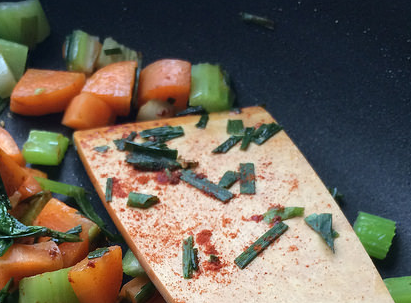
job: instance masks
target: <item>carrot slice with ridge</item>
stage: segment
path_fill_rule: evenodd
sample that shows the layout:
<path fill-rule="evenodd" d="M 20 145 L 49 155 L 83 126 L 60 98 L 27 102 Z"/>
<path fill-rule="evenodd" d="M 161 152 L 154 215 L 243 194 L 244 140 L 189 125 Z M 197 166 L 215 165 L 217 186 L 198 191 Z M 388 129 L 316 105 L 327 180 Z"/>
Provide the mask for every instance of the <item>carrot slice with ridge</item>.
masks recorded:
<path fill-rule="evenodd" d="M 96 71 L 87 81 L 82 91 L 85 92 L 91 93 L 103 100 L 112 108 L 117 115 L 126 116 L 130 113 L 131 102 L 135 78 L 135 71 L 137 67 L 137 61 L 122 61 L 120 62 L 112 63 Z"/>
<path fill-rule="evenodd" d="M 17 163 L 21 166 L 25 166 L 26 163 L 24 158 L 17 144 L 10 134 L 7 130 L 1 127 L 0 128 L 0 148 L 5 152 Z"/>
<path fill-rule="evenodd" d="M 34 69 L 28 69 L 15 87 L 10 98 L 10 110 L 15 113 L 23 115 L 36 116 L 60 112 L 64 111 L 72 98 L 80 92 L 85 83 L 85 75 L 81 73 L 62 71 L 58 71 Z"/>
<path fill-rule="evenodd" d="M 164 101 L 171 99 L 176 101 L 172 104 L 179 110 L 187 109 L 187 103 L 189 98 L 191 81 L 191 63 L 187 61 L 172 59 L 163 59 L 154 62 L 147 66 L 141 71 L 138 88 L 138 105 L 139 107 L 143 105 L 151 99 L 156 99 Z"/>
<path fill-rule="evenodd" d="M 73 98 L 66 110 L 62 120 L 62 124 L 74 129 L 87 129 L 109 125 L 115 121 L 115 115 L 113 110 L 108 104 L 98 97 L 90 93 L 86 92 L 82 92 L 82 93 Z"/>

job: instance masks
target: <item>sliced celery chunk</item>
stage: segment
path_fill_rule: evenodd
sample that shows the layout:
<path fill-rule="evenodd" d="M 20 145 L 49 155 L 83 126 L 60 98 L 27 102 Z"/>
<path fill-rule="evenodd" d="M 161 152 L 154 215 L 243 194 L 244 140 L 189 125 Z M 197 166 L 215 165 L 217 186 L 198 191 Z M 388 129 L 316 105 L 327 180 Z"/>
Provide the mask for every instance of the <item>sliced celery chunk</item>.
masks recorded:
<path fill-rule="evenodd" d="M 137 52 L 121 44 L 120 44 L 110 37 L 108 37 L 103 41 L 103 45 L 96 63 L 97 68 L 100 68 L 115 62 L 124 61 L 137 61 L 138 55 L 137 57 Z"/>
<path fill-rule="evenodd" d="M 29 138 L 23 146 L 23 155 L 26 161 L 27 162 L 32 164 L 49 165 L 58 165 L 63 159 L 69 143 L 69 139 L 61 134 L 52 132 L 43 131 L 35 130 L 31 130 L 29 136 Z"/>
<path fill-rule="evenodd" d="M 403 276 L 405 277 L 399 277 L 383 279 L 395 303 L 407 303 L 411 302 L 411 276 Z"/>
<path fill-rule="evenodd" d="M 0 55 L 0 98 L 6 98 L 10 96 L 13 89 L 16 84 L 16 82 L 11 70 L 10 69 L 1 53 Z"/>
<path fill-rule="evenodd" d="M 191 90 L 189 100 L 189 106 L 201 106 L 206 109 L 207 112 L 216 112 L 230 109 L 234 101 L 234 94 L 230 87 L 227 74 L 223 71 L 219 65 L 214 65 L 207 63 L 200 63 L 202 64 L 192 65 L 191 74 Z"/>
<path fill-rule="evenodd" d="M 19 303 L 34 303 L 32 302 L 41 303 L 75 303 L 80 302 L 76 296 L 68 279 L 68 273 L 71 268 L 66 268 L 59 270 L 45 273 L 30 277 L 24 278 L 19 282 Z"/>
<path fill-rule="evenodd" d="M 2 54 L 5 60 L 9 66 L 12 72 L 15 79 L 18 80 L 20 79 L 24 72 L 26 64 L 28 51 L 28 47 L 25 45 L 17 43 L 2 39 L 0 39 L 0 54 Z"/>
<path fill-rule="evenodd" d="M 123 272 L 126 274 L 130 276 L 135 277 L 145 276 L 146 274 L 144 270 L 139 262 L 133 253 L 130 249 L 128 249 L 122 261 Z"/>
<path fill-rule="evenodd" d="M 50 27 L 40 2 L 37 0 L 25 0 L 27 1 L 13 2 L 4 2 L 0 3 L 0 38 L 12 41 L 26 45 L 30 47 L 34 47 L 38 43 L 43 41 L 50 33 Z"/>

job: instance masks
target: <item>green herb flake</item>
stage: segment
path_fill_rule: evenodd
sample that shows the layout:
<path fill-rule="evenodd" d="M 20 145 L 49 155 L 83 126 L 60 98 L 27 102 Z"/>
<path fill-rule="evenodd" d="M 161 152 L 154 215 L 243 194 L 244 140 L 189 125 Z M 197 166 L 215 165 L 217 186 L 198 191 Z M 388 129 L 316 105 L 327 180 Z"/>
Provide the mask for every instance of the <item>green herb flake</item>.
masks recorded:
<path fill-rule="evenodd" d="M 218 185 L 219 186 L 226 189 L 230 188 L 234 183 L 240 179 L 240 173 L 233 171 L 227 171 L 223 176 L 219 182 Z"/>
<path fill-rule="evenodd" d="M 240 136 L 231 136 L 224 142 L 212 151 L 212 153 L 225 153 L 238 143 L 243 138 Z"/>
<path fill-rule="evenodd" d="M 328 188 L 329 191 L 332 196 L 337 203 L 341 203 L 343 199 L 344 195 L 340 193 L 336 187 L 332 188 Z"/>
<path fill-rule="evenodd" d="M 240 255 L 234 261 L 239 268 L 243 269 L 253 260 L 264 250 L 273 242 L 285 232 L 288 228 L 288 226 L 282 222 L 276 224 L 248 248 Z"/>
<path fill-rule="evenodd" d="M 173 170 L 181 168 L 181 164 L 177 161 L 166 157 L 156 156 L 149 155 L 132 152 L 126 156 L 126 162 L 132 164 L 137 169 L 145 171 L 159 171 L 165 169 Z"/>
<path fill-rule="evenodd" d="M 117 48 L 119 47 L 115 48 L 109 49 L 104 49 L 104 54 L 108 56 L 111 55 L 121 55 L 122 53 L 122 52 L 121 48 Z"/>
<path fill-rule="evenodd" d="M 78 225 L 74 227 L 67 231 L 66 230 L 66 234 L 70 234 L 78 236 L 80 236 L 80 234 L 82 231 L 82 226 L 80 225 Z M 61 244 L 65 242 L 57 238 L 53 238 L 52 241 L 53 241 L 57 244 Z"/>
<path fill-rule="evenodd" d="M 178 151 L 174 149 L 169 149 L 166 145 L 164 148 L 163 144 L 160 148 L 157 144 L 145 144 L 137 143 L 130 141 L 125 141 L 125 150 L 132 152 L 134 152 L 140 154 L 145 154 L 150 156 L 154 156 L 163 157 L 174 160 L 176 160 L 178 155 Z M 152 141 L 147 141 L 150 142 Z"/>
<path fill-rule="evenodd" d="M 212 196 L 225 203 L 229 201 L 233 196 L 233 194 L 227 190 L 209 181 L 208 179 L 197 176 L 193 171 L 189 170 L 182 170 L 181 173 L 180 179 L 186 182 L 200 190 Z"/>
<path fill-rule="evenodd" d="M 207 114 L 207 111 L 201 106 L 191 106 L 193 107 L 188 107 L 188 108 L 176 114 L 175 116 L 178 117 L 190 115 L 198 115 Z"/>
<path fill-rule="evenodd" d="M 198 250 L 192 246 L 194 246 L 194 241 L 193 236 L 189 236 L 187 239 L 183 240 L 183 277 L 186 279 L 191 279 L 193 275 L 193 271 L 199 270 L 198 269 Z"/>
<path fill-rule="evenodd" d="M 36 88 L 34 92 L 34 95 L 39 95 L 45 92 L 47 90 L 44 88 Z"/>
<path fill-rule="evenodd" d="M 137 132 L 133 131 L 125 138 L 117 139 L 113 140 L 113 142 L 116 146 L 118 150 L 123 151 L 125 150 L 125 142 L 128 141 L 133 141 L 137 135 Z"/>
<path fill-rule="evenodd" d="M 247 150 L 248 147 L 250 143 L 253 139 L 254 133 L 254 128 L 252 127 L 248 127 L 244 129 L 244 134 L 240 148 L 240 150 Z"/>
<path fill-rule="evenodd" d="M 98 152 L 103 153 L 107 152 L 109 148 L 109 146 L 105 145 L 101 145 L 103 146 L 98 146 L 94 147 L 94 150 Z"/>
<path fill-rule="evenodd" d="M 159 202 L 159 198 L 156 196 L 144 194 L 140 193 L 130 192 L 128 198 L 127 205 L 131 207 L 142 208 L 146 209 L 150 207 Z"/>
<path fill-rule="evenodd" d="M 320 234 L 322 238 L 326 241 L 327 245 L 331 248 L 332 252 L 335 253 L 334 244 L 334 239 L 335 233 L 332 228 L 332 214 L 328 213 L 324 213 L 318 214 L 315 213 L 305 218 L 305 222 L 315 231 Z"/>
<path fill-rule="evenodd" d="M 141 287 L 141 288 L 137 293 L 135 296 L 135 302 L 138 303 L 144 303 L 149 301 L 154 295 L 156 291 L 156 289 L 153 283 L 150 281 Z"/>
<path fill-rule="evenodd" d="M 252 163 L 240 163 L 240 193 L 243 194 L 255 194 L 255 175 L 254 164 Z"/>
<path fill-rule="evenodd" d="M 105 247 L 101 248 L 99 248 L 94 251 L 89 253 L 87 257 L 89 259 L 99 258 L 101 257 L 108 252 L 109 252 L 109 248 Z"/>
<path fill-rule="evenodd" d="M 195 126 L 200 129 L 205 129 L 209 119 L 209 115 L 207 114 L 203 114 L 200 119 L 198 123 Z"/>
<path fill-rule="evenodd" d="M 182 127 L 180 126 L 173 127 L 171 126 L 165 126 L 161 127 L 145 130 L 139 133 L 142 138 L 147 138 L 145 139 L 151 138 L 153 137 L 156 141 L 165 142 L 167 141 L 184 135 L 184 131 Z"/>
<path fill-rule="evenodd" d="M 259 145 L 263 144 L 266 141 L 277 133 L 283 129 L 282 127 L 277 124 L 273 122 L 274 123 L 266 124 L 262 124 L 254 133 L 253 138 L 253 142 L 254 142 Z"/>
<path fill-rule="evenodd" d="M 231 135 L 242 136 L 244 132 L 244 128 L 243 121 L 241 120 L 228 120 L 227 123 L 227 133 Z"/>
<path fill-rule="evenodd" d="M 242 20 L 246 23 L 250 23 L 255 24 L 261 26 L 270 30 L 274 30 L 275 28 L 275 22 L 265 17 L 258 16 L 253 14 L 243 12 L 239 12 L 241 13 L 239 14 Z"/>
<path fill-rule="evenodd" d="M 106 182 L 106 186 L 105 197 L 106 202 L 112 202 L 112 198 L 113 182 L 113 178 L 107 178 Z"/>
<path fill-rule="evenodd" d="M 280 207 L 274 206 L 276 207 L 269 208 L 267 212 L 263 214 L 263 219 L 265 222 L 270 224 L 275 222 L 279 217 L 281 220 L 285 220 L 299 216 L 303 216 L 304 212 L 304 208 L 302 207 Z"/>

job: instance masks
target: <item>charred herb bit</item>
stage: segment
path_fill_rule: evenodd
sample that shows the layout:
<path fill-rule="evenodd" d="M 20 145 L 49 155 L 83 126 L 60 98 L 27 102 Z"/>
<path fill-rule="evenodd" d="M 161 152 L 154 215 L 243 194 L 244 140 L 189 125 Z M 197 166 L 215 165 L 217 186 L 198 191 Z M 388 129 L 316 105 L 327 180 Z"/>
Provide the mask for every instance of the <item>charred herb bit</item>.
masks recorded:
<path fill-rule="evenodd" d="M 193 171 L 189 170 L 182 170 L 181 173 L 180 179 L 186 182 L 200 190 L 204 192 L 213 196 L 219 200 L 223 202 L 228 202 L 233 196 L 233 194 L 227 190 L 211 182 L 205 178 L 199 178 Z"/>
<path fill-rule="evenodd" d="M 299 216 L 303 216 L 304 212 L 304 208 L 302 207 L 271 207 L 267 212 L 263 214 L 263 220 L 267 223 L 274 223 L 279 216 L 282 220 L 286 220 L 295 217 Z"/>
<path fill-rule="evenodd" d="M 219 186 L 227 189 L 231 187 L 234 183 L 240 179 L 240 175 L 238 172 L 232 171 L 227 171 L 223 176 L 219 182 L 218 185 Z"/>
<path fill-rule="evenodd" d="M 244 132 L 244 125 L 242 120 L 228 120 L 227 123 L 227 133 L 231 135 L 242 136 Z"/>
<path fill-rule="evenodd" d="M 228 139 L 212 151 L 212 153 L 225 153 L 238 143 L 238 142 L 242 140 L 242 137 L 240 136 L 230 136 Z"/>
<path fill-rule="evenodd" d="M 113 181 L 113 178 L 107 178 L 106 182 L 106 186 L 105 197 L 106 202 L 111 202 L 112 200 Z"/>
<path fill-rule="evenodd" d="M 128 141 L 133 141 L 137 135 L 138 134 L 134 131 L 133 131 L 125 138 L 117 139 L 113 140 L 114 144 L 116 145 L 118 150 L 123 151 L 125 150 L 125 142 Z"/>
<path fill-rule="evenodd" d="M 158 171 L 164 169 L 168 169 L 173 170 L 181 168 L 181 164 L 177 161 L 166 157 L 156 156 L 149 155 L 132 152 L 126 156 L 126 162 L 134 165 L 135 168 L 140 170 L 147 171 Z"/>
<path fill-rule="evenodd" d="M 158 145 L 154 144 L 143 144 L 137 143 L 130 141 L 126 141 L 125 144 L 125 150 L 132 152 L 144 154 L 151 156 L 155 156 L 164 157 L 169 159 L 176 160 L 178 155 L 178 151 L 174 149 L 169 149 L 167 146 L 163 147 L 158 147 Z"/>
<path fill-rule="evenodd" d="M 209 115 L 207 114 L 203 114 L 200 119 L 198 123 L 195 126 L 200 129 L 205 129 L 209 119 Z"/>
<path fill-rule="evenodd" d="M 156 196 L 144 194 L 140 193 L 130 192 L 128 198 L 127 205 L 131 207 L 142 208 L 146 209 L 159 202 L 159 198 Z"/>
<path fill-rule="evenodd" d="M 335 253 L 334 244 L 334 238 L 335 238 L 337 234 L 333 231 L 332 226 L 332 214 L 328 213 L 324 213 L 318 214 L 315 213 L 305 218 L 305 222 L 315 231 L 320 234 L 322 238 L 326 241 L 327 245 L 331 248 L 332 252 Z"/>
<path fill-rule="evenodd" d="M 97 146 L 93 148 L 94 150 L 98 152 L 103 153 L 107 152 L 109 148 L 109 146 L 105 145 L 101 145 L 103 146 Z"/>
<path fill-rule="evenodd" d="M 213 254 L 212 253 L 209 257 L 209 258 L 208 262 L 213 263 L 219 263 L 220 259 L 219 261 L 219 257 Z"/>
<path fill-rule="evenodd" d="M 251 14 L 250 13 L 240 12 L 240 16 L 243 21 L 247 23 L 250 23 L 258 25 L 264 27 L 268 29 L 273 30 L 275 29 L 275 22 L 265 17 L 263 17 Z"/>
<path fill-rule="evenodd" d="M 244 129 L 244 134 L 240 148 L 240 150 L 247 150 L 248 147 L 250 143 L 253 139 L 254 132 L 254 128 L 252 127 L 248 127 Z"/>
<path fill-rule="evenodd" d="M 173 127 L 171 126 L 165 126 L 161 127 L 145 130 L 139 133 L 142 138 L 146 138 L 147 139 L 153 137 L 154 137 L 156 141 L 165 142 L 167 141 L 184 135 L 184 131 L 182 127 L 180 126 Z"/>
<path fill-rule="evenodd" d="M 189 236 L 187 239 L 183 240 L 183 278 L 188 279 L 192 278 L 193 272 L 194 271 L 198 270 L 198 251 L 197 249 L 193 247 L 194 243 L 193 236 Z"/>
<path fill-rule="evenodd" d="M 87 257 L 88 259 L 92 259 L 102 257 L 105 253 L 109 252 L 109 249 L 106 247 L 102 247 L 104 248 L 99 248 L 94 251 L 89 253 Z"/>
<path fill-rule="evenodd" d="M 117 55 L 122 54 L 122 52 L 121 48 L 117 47 L 117 48 L 108 49 L 104 49 L 104 54 L 107 55 Z"/>
<path fill-rule="evenodd" d="M 0 291 L 0 301 L 1 303 L 6 302 L 8 302 L 7 299 L 8 298 L 10 294 L 9 291 L 10 291 L 14 281 L 13 276 Z"/>
<path fill-rule="evenodd" d="M 176 114 L 175 116 L 178 117 L 189 115 L 196 115 L 203 114 L 207 114 L 207 111 L 201 106 L 191 106 L 193 107 L 188 107 L 188 108 Z"/>
<path fill-rule="evenodd" d="M 240 193 L 243 194 L 255 194 L 255 175 L 254 164 L 252 163 L 240 163 Z"/>
<path fill-rule="evenodd" d="M 253 141 L 254 142 L 259 145 L 263 144 L 266 141 L 277 133 L 283 129 L 282 127 L 277 124 L 273 122 L 274 123 L 267 124 L 263 124 L 254 132 Z"/>
<path fill-rule="evenodd" d="M 273 242 L 287 230 L 288 226 L 282 222 L 276 224 L 255 242 L 240 255 L 234 261 L 240 269 L 244 269 L 250 262 L 256 258 L 256 256 L 269 246 Z"/>
<path fill-rule="evenodd" d="M 155 294 L 156 290 L 156 289 L 153 283 L 150 281 L 141 287 L 141 288 L 137 293 L 135 296 L 135 302 L 138 303 L 143 303 L 148 302 L 151 297 Z"/>

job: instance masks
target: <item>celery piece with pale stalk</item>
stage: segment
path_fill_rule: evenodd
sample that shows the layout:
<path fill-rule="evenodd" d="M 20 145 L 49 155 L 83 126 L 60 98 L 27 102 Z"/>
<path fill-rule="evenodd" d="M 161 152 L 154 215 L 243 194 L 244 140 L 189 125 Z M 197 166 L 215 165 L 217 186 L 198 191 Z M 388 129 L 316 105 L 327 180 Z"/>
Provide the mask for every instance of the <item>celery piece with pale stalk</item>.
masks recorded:
<path fill-rule="evenodd" d="M 234 101 L 234 94 L 230 86 L 228 76 L 221 68 L 219 65 L 214 65 L 207 63 L 202 63 L 200 64 L 192 65 L 191 74 L 191 85 L 189 101 L 190 106 L 201 106 L 208 112 L 216 112 L 230 109 Z"/>
<path fill-rule="evenodd" d="M 13 89 L 16 84 L 16 82 L 12 72 L 9 66 L 5 60 L 4 56 L 0 53 L 0 98 L 6 98 L 10 96 Z"/>
<path fill-rule="evenodd" d="M 15 80 L 19 80 L 23 74 L 25 69 L 27 58 L 28 51 L 28 47 L 25 45 L 17 43 L 2 39 L 0 39 L 0 53 L 4 58 L 13 74 Z"/>
<path fill-rule="evenodd" d="M 380 259 L 384 259 L 388 252 L 395 234 L 396 226 L 395 221 L 390 220 L 363 212 L 359 212 L 356 220 L 354 224 L 353 228 L 368 254 L 373 257 Z"/>
<path fill-rule="evenodd" d="M 395 303 L 407 303 L 411 302 L 411 276 L 403 276 L 405 277 L 400 277 L 390 278 L 384 279 L 385 284 L 391 295 Z"/>
<path fill-rule="evenodd" d="M 64 45 L 64 59 L 65 59 L 67 68 L 69 71 L 82 72 L 89 74 L 93 72 L 97 58 L 100 52 L 101 46 L 98 36 L 92 36 L 83 31 L 79 30 L 74 30 L 71 34 L 67 36 Z"/>
<path fill-rule="evenodd" d="M 35 276 L 23 278 L 19 284 L 19 303 L 33 303 L 31 302 L 47 303 L 58 302 L 75 303 L 80 302 L 76 296 L 68 279 L 68 273 L 71 268 L 65 268 L 56 271 L 43 273 Z"/>
<path fill-rule="evenodd" d="M 34 130 L 29 132 L 29 137 L 23 146 L 23 150 L 22 152 L 24 157 L 27 162 L 32 164 L 49 165 L 56 165 L 60 164 L 63 159 L 69 143 L 69 139 L 61 134 L 53 132 Z"/>
<path fill-rule="evenodd" d="M 137 277 L 146 276 L 146 274 L 143 268 L 133 253 L 130 249 L 128 249 L 122 261 L 123 272 L 128 275 L 132 277 Z"/>
<path fill-rule="evenodd" d="M 112 38 L 109 37 L 104 39 L 102 47 L 96 63 L 97 68 L 101 68 L 112 63 L 123 61 L 137 61 L 138 56 L 136 51 L 129 48 L 119 43 Z"/>

